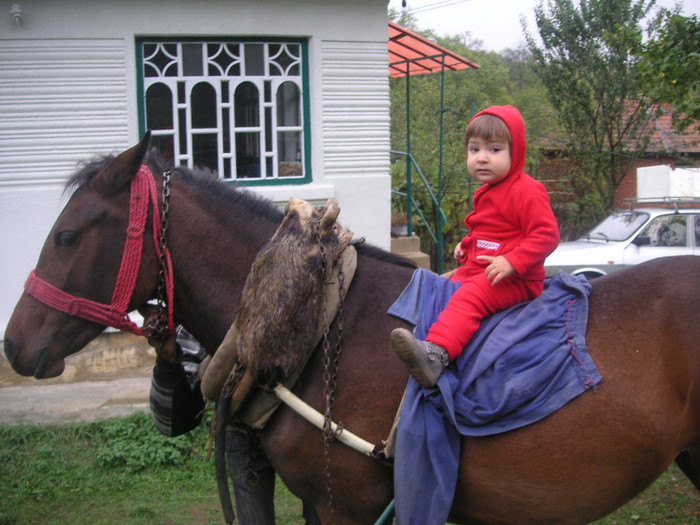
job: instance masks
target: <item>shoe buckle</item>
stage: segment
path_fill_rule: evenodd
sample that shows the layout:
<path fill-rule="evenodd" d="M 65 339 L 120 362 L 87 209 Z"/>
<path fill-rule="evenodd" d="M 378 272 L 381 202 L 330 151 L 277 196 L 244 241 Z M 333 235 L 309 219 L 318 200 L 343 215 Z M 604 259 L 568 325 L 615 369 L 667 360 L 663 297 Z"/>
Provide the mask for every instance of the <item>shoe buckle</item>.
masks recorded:
<path fill-rule="evenodd" d="M 449 358 L 447 354 L 444 350 L 434 351 L 429 347 L 427 351 L 427 355 L 429 360 L 433 361 L 437 359 L 439 360 L 443 367 L 447 367 L 449 364 Z"/>

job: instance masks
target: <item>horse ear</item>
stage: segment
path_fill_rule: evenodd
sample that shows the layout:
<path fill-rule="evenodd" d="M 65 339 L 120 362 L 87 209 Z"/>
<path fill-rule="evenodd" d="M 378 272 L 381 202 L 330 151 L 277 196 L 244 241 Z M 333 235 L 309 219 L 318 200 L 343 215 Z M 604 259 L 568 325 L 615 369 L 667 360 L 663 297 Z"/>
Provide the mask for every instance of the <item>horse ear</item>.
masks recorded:
<path fill-rule="evenodd" d="M 147 153 L 150 140 L 150 129 L 138 144 L 123 152 L 116 157 L 96 175 L 92 182 L 95 188 L 107 193 L 113 193 L 129 186 L 132 180 L 138 171 Z"/>

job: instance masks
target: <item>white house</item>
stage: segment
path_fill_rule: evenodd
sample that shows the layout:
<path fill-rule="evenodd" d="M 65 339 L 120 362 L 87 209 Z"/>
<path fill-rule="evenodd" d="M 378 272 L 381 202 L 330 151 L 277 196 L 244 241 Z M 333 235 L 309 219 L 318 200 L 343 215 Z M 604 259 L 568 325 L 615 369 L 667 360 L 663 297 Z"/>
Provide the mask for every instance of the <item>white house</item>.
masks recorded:
<path fill-rule="evenodd" d="M 388 249 L 390 244 L 389 105 L 386 0 L 207 0 L 195 3 L 189 0 L 61 0 L 20 0 L 0 4 L 0 149 L 0 338 L 3 334 L 28 272 L 34 267 L 46 235 L 66 200 L 62 185 L 80 161 L 123 150 L 137 142 L 147 128 L 153 130 L 154 143 L 177 163 L 205 165 L 217 170 L 222 178 L 243 184 L 281 204 L 292 196 L 321 203 L 333 195 L 341 205 L 340 222 L 369 242 Z"/>

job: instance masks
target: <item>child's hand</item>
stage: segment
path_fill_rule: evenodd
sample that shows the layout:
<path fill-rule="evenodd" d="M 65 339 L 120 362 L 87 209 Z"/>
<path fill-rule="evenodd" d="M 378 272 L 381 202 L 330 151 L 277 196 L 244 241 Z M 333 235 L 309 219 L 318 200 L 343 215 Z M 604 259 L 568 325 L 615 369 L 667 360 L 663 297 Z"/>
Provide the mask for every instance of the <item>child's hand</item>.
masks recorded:
<path fill-rule="evenodd" d="M 464 258 L 465 254 L 461 247 L 461 243 L 458 243 L 455 248 L 454 253 L 454 259 L 459 262 Z"/>
<path fill-rule="evenodd" d="M 476 259 L 486 261 L 488 265 L 485 270 L 486 277 L 492 285 L 495 285 L 503 279 L 514 273 L 514 268 L 506 258 L 502 256 L 493 257 L 491 256 L 477 256 Z"/>

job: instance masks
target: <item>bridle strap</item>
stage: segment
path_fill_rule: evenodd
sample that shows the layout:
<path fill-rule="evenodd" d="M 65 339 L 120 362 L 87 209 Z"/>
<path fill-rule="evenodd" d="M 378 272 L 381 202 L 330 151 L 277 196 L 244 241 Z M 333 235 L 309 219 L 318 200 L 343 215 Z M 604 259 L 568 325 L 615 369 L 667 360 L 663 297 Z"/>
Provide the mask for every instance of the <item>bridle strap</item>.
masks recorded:
<path fill-rule="evenodd" d="M 149 169 L 142 165 L 132 181 L 131 186 L 129 210 L 129 219 L 126 231 L 126 238 L 118 275 L 111 302 L 113 309 L 118 312 L 126 311 L 137 280 L 143 248 L 143 239 L 148 211 L 148 200 L 150 196 L 147 179 L 151 178 L 143 172 Z M 157 202 L 154 206 L 154 218 L 157 214 Z"/>
<path fill-rule="evenodd" d="M 50 307 L 70 315 L 139 335 L 144 335 L 144 331 L 129 318 L 128 309 L 135 287 L 141 263 L 143 248 L 143 238 L 148 213 L 149 201 L 153 206 L 153 238 L 157 255 L 160 260 L 161 252 L 159 240 L 162 234 L 161 217 L 158 206 L 158 195 L 152 172 L 145 166 L 141 166 L 131 183 L 129 222 L 127 226 L 125 246 L 112 298 L 110 305 L 74 296 L 57 288 L 41 278 L 32 270 L 25 284 L 25 292 Z M 168 312 L 168 334 L 174 333 L 174 322 L 173 301 L 174 291 L 172 263 L 169 251 L 166 246 L 164 252 L 165 268 L 161 269 L 165 275 Z"/>
<path fill-rule="evenodd" d="M 76 297 L 57 288 L 36 275 L 33 269 L 25 283 L 25 292 L 50 307 L 71 316 L 79 317 L 84 319 L 139 335 L 143 335 L 143 331 L 126 316 L 122 316 L 109 305 L 82 298 Z"/>

